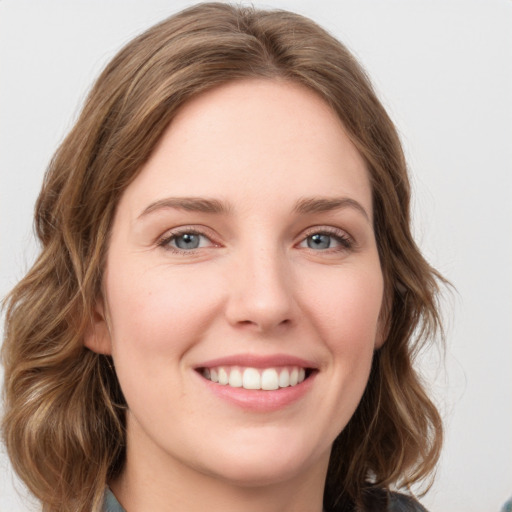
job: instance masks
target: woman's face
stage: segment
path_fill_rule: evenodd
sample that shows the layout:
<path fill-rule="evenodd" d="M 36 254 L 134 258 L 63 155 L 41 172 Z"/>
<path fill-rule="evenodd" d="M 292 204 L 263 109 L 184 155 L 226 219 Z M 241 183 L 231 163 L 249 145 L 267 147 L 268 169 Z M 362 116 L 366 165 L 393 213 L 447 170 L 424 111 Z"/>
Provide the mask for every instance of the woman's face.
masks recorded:
<path fill-rule="evenodd" d="M 104 300 L 98 304 L 95 328 L 85 343 L 94 350 L 111 353 L 128 406 L 127 470 L 134 461 L 151 469 L 188 471 L 245 485 L 255 485 L 291 479 L 313 470 L 325 474 L 332 442 L 353 415 L 367 383 L 374 351 L 382 341 L 380 314 L 383 298 L 383 279 L 373 230 L 371 189 L 365 163 L 347 136 L 339 119 L 319 97 L 301 86 L 281 81 L 250 80 L 230 83 L 196 97 L 181 109 L 140 173 L 123 194 L 114 219 L 104 278 Z"/>

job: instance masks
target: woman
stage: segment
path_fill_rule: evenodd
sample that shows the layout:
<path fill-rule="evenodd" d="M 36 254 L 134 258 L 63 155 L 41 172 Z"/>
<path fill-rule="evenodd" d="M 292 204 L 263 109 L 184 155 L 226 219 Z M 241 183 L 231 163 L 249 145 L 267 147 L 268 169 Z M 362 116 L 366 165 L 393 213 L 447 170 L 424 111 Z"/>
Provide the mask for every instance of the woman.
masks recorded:
<path fill-rule="evenodd" d="M 342 45 L 309 20 L 285 11 L 268 12 L 219 4 L 201 4 L 169 18 L 132 41 L 109 64 L 96 83 L 77 122 L 51 162 L 36 208 L 36 228 L 43 247 L 40 258 L 9 296 L 4 347 L 6 404 L 3 433 L 14 468 L 48 511 L 85 510 L 254 510 L 306 511 L 337 510 L 422 510 L 413 499 L 389 492 L 391 488 L 406 487 L 430 476 L 440 453 L 442 421 L 411 366 L 414 353 L 440 326 L 436 302 L 438 275 L 421 256 L 410 234 L 408 177 L 398 135 L 358 64 Z"/>

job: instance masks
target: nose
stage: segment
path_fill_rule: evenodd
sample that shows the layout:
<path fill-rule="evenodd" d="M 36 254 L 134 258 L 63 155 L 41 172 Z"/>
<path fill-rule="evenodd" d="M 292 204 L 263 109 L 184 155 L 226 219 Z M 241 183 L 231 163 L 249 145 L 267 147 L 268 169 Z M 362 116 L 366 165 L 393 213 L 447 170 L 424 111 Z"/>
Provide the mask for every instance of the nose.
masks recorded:
<path fill-rule="evenodd" d="M 294 298 L 294 282 L 292 273 L 284 255 L 280 255 L 278 249 L 271 250 L 258 248 L 239 255 L 232 269 L 232 274 L 229 278 L 229 296 L 226 308 L 226 316 L 229 323 L 234 326 L 248 328 L 261 333 L 268 332 L 280 327 L 292 324 L 296 317 L 296 306 Z"/>

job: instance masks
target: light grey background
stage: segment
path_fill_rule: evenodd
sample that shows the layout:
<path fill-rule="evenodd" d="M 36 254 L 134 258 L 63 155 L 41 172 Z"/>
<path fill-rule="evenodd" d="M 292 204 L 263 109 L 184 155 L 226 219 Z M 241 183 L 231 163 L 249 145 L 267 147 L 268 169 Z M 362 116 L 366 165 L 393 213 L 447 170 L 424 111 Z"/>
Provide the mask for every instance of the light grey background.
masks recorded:
<path fill-rule="evenodd" d="M 446 444 L 435 484 L 423 501 L 434 512 L 466 512 L 497 511 L 512 491 L 512 56 L 512 0 L 269 0 L 256 6 L 285 8 L 310 16 L 348 45 L 367 68 L 383 101 L 399 128 L 410 164 L 414 189 L 415 236 L 430 261 L 453 282 L 458 292 L 446 301 L 448 346 L 445 371 L 435 354 L 422 357 L 421 367 L 431 384 L 446 421 Z M 47 162 L 75 118 L 85 94 L 97 73 L 122 45 L 144 29 L 192 2 L 155 0 L 72 0 L 0 0 L 0 293 L 1 297 L 20 279 L 33 260 L 36 249 L 31 228 L 33 207 Z M 0 512 L 22 512 L 33 510 L 20 483 L 15 480 L 6 457 L 0 449 Z"/>

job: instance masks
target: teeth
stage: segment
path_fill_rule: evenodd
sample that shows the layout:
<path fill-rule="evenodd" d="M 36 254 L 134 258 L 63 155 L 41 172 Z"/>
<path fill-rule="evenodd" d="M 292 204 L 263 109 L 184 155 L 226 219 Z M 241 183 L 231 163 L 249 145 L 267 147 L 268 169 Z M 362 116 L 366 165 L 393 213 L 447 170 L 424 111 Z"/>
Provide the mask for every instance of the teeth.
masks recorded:
<path fill-rule="evenodd" d="M 242 387 L 242 375 L 239 369 L 234 369 L 230 372 L 229 379 L 229 386 L 234 387 Z"/>
<path fill-rule="evenodd" d="M 262 372 L 261 381 L 261 388 L 264 390 L 274 390 L 279 388 L 279 380 L 277 372 L 275 369 L 266 369 Z"/>
<path fill-rule="evenodd" d="M 244 389 L 261 389 L 261 378 L 259 373 L 257 369 L 251 368 L 246 368 L 243 373 L 243 385 Z"/>
<path fill-rule="evenodd" d="M 224 385 L 228 384 L 229 380 L 228 374 L 224 368 L 220 368 L 218 373 L 219 379 L 219 384 Z"/>
<path fill-rule="evenodd" d="M 286 368 L 281 371 L 281 372 L 279 376 L 279 387 L 286 387 L 290 386 L 290 377 L 289 372 L 287 368 Z"/>
<path fill-rule="evenodd" d="M 213 382 L 232 387 L 253 390 L 275 390 L 290 386 L 294 386 L 304 381 L 306 373 L 305 368 L 293 367 L 287 367 L 258 369 L 249 367 L 244 368 L 236 367 L 222 367 L 203 369 L 202 374 L 205 378 Z"/>

